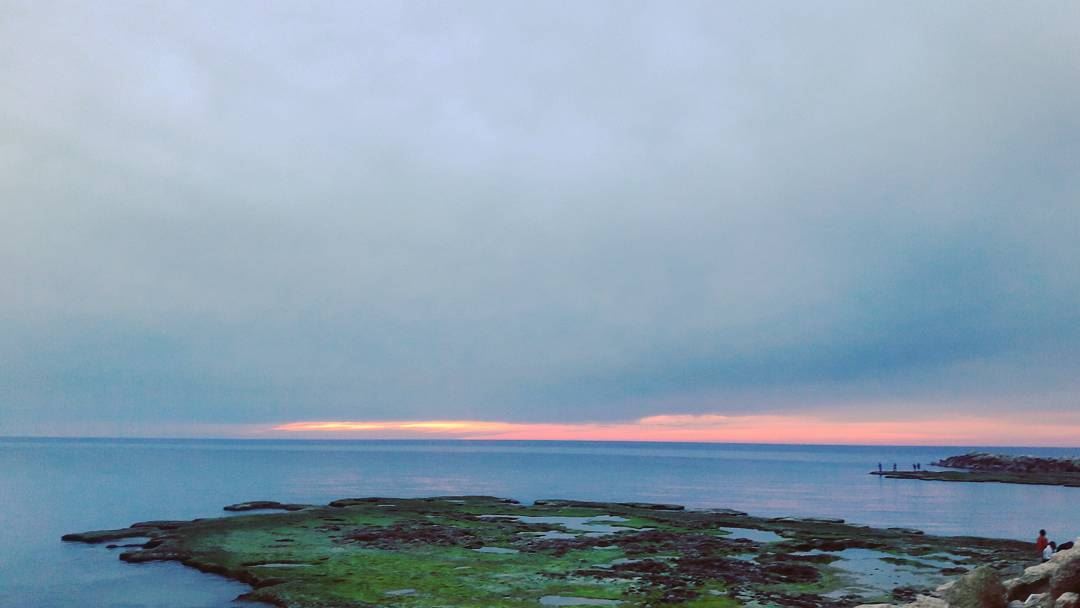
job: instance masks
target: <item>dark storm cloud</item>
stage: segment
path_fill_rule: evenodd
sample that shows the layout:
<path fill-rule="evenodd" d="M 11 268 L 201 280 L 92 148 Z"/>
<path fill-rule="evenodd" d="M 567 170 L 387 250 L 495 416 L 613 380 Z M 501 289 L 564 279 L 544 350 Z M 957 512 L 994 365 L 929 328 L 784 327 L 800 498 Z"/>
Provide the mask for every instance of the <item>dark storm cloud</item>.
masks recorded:
<path fill-rule="evenodd" d="M 214 423 L 337 418 L 621 419 L 664 412 L 732 412 L 843 408 L 894 400 L 940 407 L 1069 409 L 1080 364 L 1080 41 L 1075 3 L 965 4 L 468 3 L 164 4 L 7 3 L 0 19 L 0 195 L 0 272 L 6 288 L 0 306 L 0 433 L 80 422 Z"/>

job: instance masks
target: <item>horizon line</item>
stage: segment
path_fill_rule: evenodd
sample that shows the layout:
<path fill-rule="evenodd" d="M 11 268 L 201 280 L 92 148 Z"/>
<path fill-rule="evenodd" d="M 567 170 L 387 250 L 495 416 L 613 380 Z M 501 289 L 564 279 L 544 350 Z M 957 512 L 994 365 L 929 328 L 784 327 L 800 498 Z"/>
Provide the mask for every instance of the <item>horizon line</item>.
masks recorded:
<path fill-rule="evenodd" d="M 766 442 L 624 439 L 561 439 L 541 438 L 529 439 L 515 438 L 511 439 L 475 437 L 466 438 L 422 437 L 298 437 L 283 436 L 267 437 L 233 436 L 152 436 L 133 435 L 129 436 L 105 435 L 0 435 L 0 440 L 55 440 L 152 441 L 233 441 L 256 442 L 360 442 L 368 443 L 385 442 L 462 443 L 562 443 L 653 444 L 697 445 L 714 446 L 727 445 L 731 446 L 826 447 L 892 447 L 915 448 L 956 448 L 960 449 L 987 448 L 1080 450 L 1080 445 L 979 444 L 857 443 Z"/>

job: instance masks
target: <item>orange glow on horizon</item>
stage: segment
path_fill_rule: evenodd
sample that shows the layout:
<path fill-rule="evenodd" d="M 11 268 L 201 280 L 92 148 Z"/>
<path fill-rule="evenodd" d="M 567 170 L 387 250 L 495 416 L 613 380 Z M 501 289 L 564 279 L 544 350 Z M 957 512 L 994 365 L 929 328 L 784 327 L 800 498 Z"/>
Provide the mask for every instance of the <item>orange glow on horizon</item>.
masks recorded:
<path fill-rule="evenodd" d="M 997 418 L 955 416 L 917 420 L 889 421 L 840 421 L 805 415 L 751 415 L 733 416 L 706 414 L 702 415 L 656 415 L 625 422 L 601 423 L 529 423 L 459 420 L 385 421 L 300 421 L 277 425 L 263 432 L 357 438 L 412 438 L 435 437 L 451 439 L 708 442 L 749 443 L 943 445 L 1076 445 L 1080 432 L 1080 422 L 1010 420 Z"/>
<path fill-rule="evenodd" d="M 517 426 L 511 423 L 472 421 L 383 421 L 379 422 L 357 421 L 316 421 L 312 422 L 296 422 L 284 424 L 273 427 L 274 431 L 299 432 L 334 432 L 398 430 L 432 434 L 461 432 L 465 433 L 486 432 L 499 432 L 509 430 Z"/>

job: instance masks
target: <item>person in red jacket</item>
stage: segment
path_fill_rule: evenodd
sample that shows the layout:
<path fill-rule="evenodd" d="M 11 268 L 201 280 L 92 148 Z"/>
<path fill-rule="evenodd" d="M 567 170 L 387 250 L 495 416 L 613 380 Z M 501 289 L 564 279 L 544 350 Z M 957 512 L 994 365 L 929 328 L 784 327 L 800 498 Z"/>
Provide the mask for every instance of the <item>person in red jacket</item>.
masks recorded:
<path fill-rule="evenodd" d="M 1049 540 L 1046 535 L 1046 531 L 1043 529 L 1039 529 L 1039 535 L 1035 543 L 1037 551 L 1041 554 L 1044 550 L 1049 544 Z"/>

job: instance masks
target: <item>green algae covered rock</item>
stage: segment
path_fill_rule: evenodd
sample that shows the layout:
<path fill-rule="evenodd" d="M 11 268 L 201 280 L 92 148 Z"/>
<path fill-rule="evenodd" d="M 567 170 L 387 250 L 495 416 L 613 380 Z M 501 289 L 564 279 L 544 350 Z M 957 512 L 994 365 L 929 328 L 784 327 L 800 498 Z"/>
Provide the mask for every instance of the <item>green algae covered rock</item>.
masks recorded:
<path fill-rule="evenodd" d="M 67 535 L 65 540 L 96 543 L 117 538 L 143 537 L 150 540 L 119 555 L 126 562 L 175 561 L 252 585 L 245 598 L 295 608 L 337 608 L 371 606 L 429 607 L 650 606 L 734 607 L 741 606 L 850 607 L 872 597 L 888 597 L 889 589 L 876 587 L 841 568 L 844 550 L 870 546 L 887 558 L 936 554 L 947 550 L 952 559 L 969 564 L 1021 555 L 1029 549 L 1023 542 L 934 537 L 897 530 L 879 530 L 823 520 L 769 520 L 731 511 L 693 511 L 670 505 L 552 500 L 526 506 L 502 498 L 466 496 L 419 499 L 359 498 L 277 512 L 179 522 L 143 522 L 139 528 Z M 944 582 L 938 564 L 926 567 L 926 590 Z M 262 501 L 241 504 L 232 511 L 260 508 L 284 509 L 285 505 Z"/>

